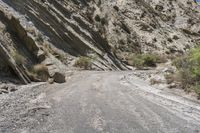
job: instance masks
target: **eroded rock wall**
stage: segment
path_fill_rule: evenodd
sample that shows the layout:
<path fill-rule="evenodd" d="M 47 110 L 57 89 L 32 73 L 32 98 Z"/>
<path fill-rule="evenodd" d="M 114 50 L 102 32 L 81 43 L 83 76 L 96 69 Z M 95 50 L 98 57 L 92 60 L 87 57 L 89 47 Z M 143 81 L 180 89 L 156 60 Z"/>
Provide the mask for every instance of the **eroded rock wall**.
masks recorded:
<path fill-rule="evenodd" d="M 1 45 L 4 46 L 10 56 L 9 57 L 16 61 L 12 53 L 16 51 L 25 57 L 27 62 L 22 64 L 23 68 L 19 67 L 26 75 L 28 69 L 35 64 L 43 64 L 48 67 L 49 73 L 54 73 L 59 70 L 66 71 L 64 68 L 72 69 L 74 61 L 81 56 L 88 56 L 94 60 L 93 65 L 96 69 L 103 70 L 117 70 L 128 69 L 125 64 L 122 63 L 123 55 L 128 55 L 134 53 L 144 53 L 148 52 L 168 55 L 171 54 L 183 54 L 189 49 L 195 46 L 200 40 L 200 6 L 192 0 L 117 0 L 33 0 L 0 0 L 0 21 L 3 32 L 1 32 Z M 18 63 L 15 62 L 11 62 L 14 66 Z"/>
<path fill-rule="evenodd" d="M 95 14 L 100 16 L 100 18 L 106 19 L 108 23 L 104 26 L 105 28 L 105 35 L 110 45 L 115 47 L 120 52 L 132 52 L 137 51 L 146 52 L 171 53 L 176 53 L 174 52 L 182 53 L 194 46 L 194 44 L 198 43 L 200 38 L 200 6 L 192 0 L 118 0 L 114 1 L 108 0 L 102 0 L 100 6 L 96 10 Z"/>

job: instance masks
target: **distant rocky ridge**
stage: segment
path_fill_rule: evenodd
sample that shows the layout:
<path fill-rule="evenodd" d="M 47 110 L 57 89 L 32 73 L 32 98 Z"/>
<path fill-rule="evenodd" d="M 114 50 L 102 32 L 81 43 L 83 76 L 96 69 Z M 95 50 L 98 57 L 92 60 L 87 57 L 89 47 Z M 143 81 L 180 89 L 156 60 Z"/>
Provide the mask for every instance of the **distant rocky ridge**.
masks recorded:
<path fill-rule="evenodd" d="M 126 55 L 133 53 L 141 53 L 152 52 L 160 54 L 178 54 L 183 53 L 192 47 L 200 41 L 200 7 L 192 0 L 117 0 L 0 0 L 0 52 L 1 60 L 0 68 L 1 76 L 6 74 L 15 75 L 25 83 L 29 83 L 33 80 L 43 81 L 49 78 L 62 78 L 66 71 L 72 69 L 74 61 L 81 56 L 87 56 L 93 59 L 93 68 L 99 70 L 127 70 L 128 68 L 123 62 Z M 30 69 L 37 64 L 47 67 L 48 71 L 45 76 L 37 76 L 35 80 L 30 73 Z"/>

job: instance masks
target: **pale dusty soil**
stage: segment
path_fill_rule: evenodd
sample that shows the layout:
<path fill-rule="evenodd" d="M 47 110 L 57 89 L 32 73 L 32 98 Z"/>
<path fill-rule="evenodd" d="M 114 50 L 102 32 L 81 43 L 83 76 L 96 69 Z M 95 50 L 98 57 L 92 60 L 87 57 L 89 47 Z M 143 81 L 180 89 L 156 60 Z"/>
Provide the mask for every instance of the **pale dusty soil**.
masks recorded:
<path fill-rule="evenodd" d="M 0 95 L 0 132 L 3 133 L 95 133 L 93 132 L 102 133 L 154 133 L 158 132 L 173 133 L 196 133 L 200 132 L 200 104 L 198 101 L 192 100 L 170 92 L 170 91 L 153 87 L 146 82 L 134 76 L 133 72 L 86 72 L 78 72 L 71 76 L 65 84 L 57 84 L 49 85 L 45 83 L 36 84 L 25 86 L 21 86 L 16 92 Z"/>

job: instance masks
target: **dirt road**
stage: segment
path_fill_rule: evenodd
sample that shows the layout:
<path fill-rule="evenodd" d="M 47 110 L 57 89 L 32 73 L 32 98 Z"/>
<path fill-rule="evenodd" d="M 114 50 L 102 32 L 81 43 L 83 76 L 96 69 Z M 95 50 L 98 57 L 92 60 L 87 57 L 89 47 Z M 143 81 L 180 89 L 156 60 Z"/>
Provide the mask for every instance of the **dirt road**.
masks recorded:
<path fill-rule="evenodd" d="M 45 85 L 32 87 L 23 87 L 17 92 L 7 95 L 0 96 L 0 132 L 5 133 L 53 133 L 132 133 L 196 133 L 200 132 L 200 104 L 198 103 L 170 93 L 164 90 L 157 89 L 150 86 L 145 82 L 136 77 L 132 76 L 131 72 L 81 72 L 74 75 L 64 84 Z"/>

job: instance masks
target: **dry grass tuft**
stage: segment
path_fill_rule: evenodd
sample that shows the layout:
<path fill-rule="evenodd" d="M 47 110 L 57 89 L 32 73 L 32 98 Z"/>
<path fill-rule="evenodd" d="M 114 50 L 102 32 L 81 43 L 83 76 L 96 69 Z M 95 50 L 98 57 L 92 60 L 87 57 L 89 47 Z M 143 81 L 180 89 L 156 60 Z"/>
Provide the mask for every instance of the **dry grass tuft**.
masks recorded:
<path fill-rule="evenodd" d="M 91 70 L 92 68 L 92 62 L 90 58 L 86 57 L 81 57 L 77 59 L 74 65 L 76 67 L 77 67 L 87 70 Z"/>

